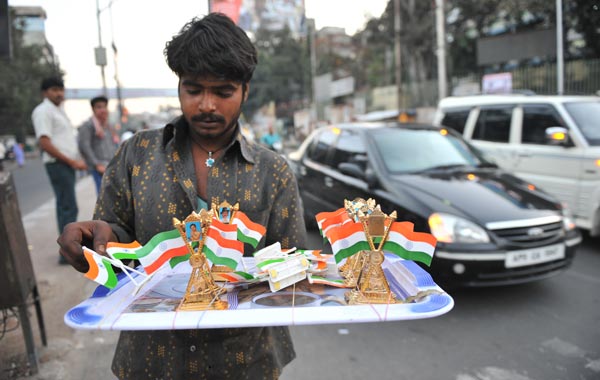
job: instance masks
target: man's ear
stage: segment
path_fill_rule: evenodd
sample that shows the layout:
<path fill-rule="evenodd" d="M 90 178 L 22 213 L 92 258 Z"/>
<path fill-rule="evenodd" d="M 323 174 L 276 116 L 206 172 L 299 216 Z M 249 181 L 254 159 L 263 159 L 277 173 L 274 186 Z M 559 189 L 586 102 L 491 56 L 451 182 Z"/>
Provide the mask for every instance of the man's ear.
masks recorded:
<path fill-rule="evenodd" d="M 245 83 L 241 86 L 243 86 L 242 90 L 243 94 L 243 97 L 242 102 L 245 102 L 247 100 L 249 92 L 249 83 Z"/>

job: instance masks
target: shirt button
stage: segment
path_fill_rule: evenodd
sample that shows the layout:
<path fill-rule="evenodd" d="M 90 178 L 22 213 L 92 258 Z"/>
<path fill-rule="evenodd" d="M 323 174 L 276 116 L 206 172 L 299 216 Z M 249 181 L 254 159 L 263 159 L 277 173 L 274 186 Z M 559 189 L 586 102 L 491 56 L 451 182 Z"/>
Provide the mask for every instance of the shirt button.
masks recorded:
<path fill-rule="evenodd" d="M 191 345 L 190 347 L 190 351 L 193 352 L 197 351 L 196 350 L 196 346 L 195 345 Z"/>

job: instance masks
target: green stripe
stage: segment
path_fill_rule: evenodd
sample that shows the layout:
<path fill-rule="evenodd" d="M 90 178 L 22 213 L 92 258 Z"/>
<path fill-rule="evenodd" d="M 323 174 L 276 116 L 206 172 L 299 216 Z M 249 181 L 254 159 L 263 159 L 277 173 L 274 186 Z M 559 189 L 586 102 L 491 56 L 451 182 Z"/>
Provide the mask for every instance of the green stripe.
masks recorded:
<path fill-rule="evenodd" d="M 116 252 L 118 253 L 113 253 L 112 256 L 116 259 L 121 260 L 125 260 L 129 259 L 136 260 L 138 259 L 136 252 Z"/>
<path fill-rule="evenodd" d="M 115 273 L 114 272 L 112 265 L 109 260 L 103 259 L 102 260 L 102 261 L 108 274 L 107 282 L 103 285 L 108 288 L 112 289 L 117 285 L 118 281 L 118 280 Z"/>
<path fill-rule="evenodd" d="M 162 242 L 166 240 L 173 239 L 181 236 L 176 228 L 172 230 L 163 232 L 157 234 L 151 238 L 149 242 L 142 247 L 136 251 L 138 258 L 141 258 L 148 255 L 154 249 Z"/>
<path fill-rule="evenodd" d="M 232 273 L 234 273 L 248 280 L 254 279 L 254 276 L 246 272 L 240 271 L 235 271 Z"/>
<path fill-rule="evenodd" d="M 342 284 L 344 283 L 344 280 L 342 279 L 332 279 L 320 276 L 312 275 L 311 277 L 314 279 L 324 280 L 325 281 L 337 283 Z"/>
<path fill-rule="evenodd" d="M 169 260 L 169 265 L 173 268 L 180 263 L 188 260 L 190 256 L 190 254 L 189 254 L 182 256 L 178 256 L 174 257 Z"/>
<path fill-rule="evenodd" d="M 276 259 L 271 259 L 265 260 L 261 262 L 256 265 L 258 268 L 262 268 L 265 266 L 272 264 L 279 263 L 285 261 L 285 258 L 274 258 Z"/>
<path fill-rule="evenodd" d="M 370 250 L 370 245 L 365 241 L 360 241 L 349 247 L 340 250 L 334 254 L 335 259 L 336 263 L 338 263 L 345 258 L 347 258 L 363 250 Z"/>
<path fill-rule="evenodd" d="M 259 241 L 249 236 L 244 234 L 238 229 L 237 236 L 237 240 L 238 240 L 251 245 L 254 249 L 257 246 Z"/>
<path fill-rule="evenodd" d="M 383 250 L 394 254 L 402 258 L 409 260 L 418 261 L 430 266 L 432 258 L 429 254 L 423 252 L 417 251 L 409 251 L 400 245 L 396 243 L 391 241 L 387 241 L 384 245 Z"/>
<path fill-rule="evenodd" d="M 217 256 L 206 244 L 203 249 L 203 251 L 207 258 L 208 259 L 214 264 L 219 265 L 224 265 L 234 270 L 237 266 L 237 261 L 227 257 L 223 257 Z"/>

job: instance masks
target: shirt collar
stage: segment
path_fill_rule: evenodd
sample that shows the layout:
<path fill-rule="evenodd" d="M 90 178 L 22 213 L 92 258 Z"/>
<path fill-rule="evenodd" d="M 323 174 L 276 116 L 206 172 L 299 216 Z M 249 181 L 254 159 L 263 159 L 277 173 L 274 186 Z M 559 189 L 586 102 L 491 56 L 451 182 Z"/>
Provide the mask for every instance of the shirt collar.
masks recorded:
<path fill-rule="evenodd" d="M 181 137 L 183 141 L 187 140 L 186 138 L 189 132 L 189 125 L 183 116 L 179 116 L 167 124 L 164 129 L 162 142 L 164 148 L 172 139 L 179 140 Z M 250 163 L 255 163 L 257 154 L 256 145 L 249 142 L 242 134 L 238 124 L 236 128 L 235 136 L 232 142 L 225 150 L 226 152 L 230 151 L 232 146 L 239 145 L 241 153 L 244 159 Z"/>

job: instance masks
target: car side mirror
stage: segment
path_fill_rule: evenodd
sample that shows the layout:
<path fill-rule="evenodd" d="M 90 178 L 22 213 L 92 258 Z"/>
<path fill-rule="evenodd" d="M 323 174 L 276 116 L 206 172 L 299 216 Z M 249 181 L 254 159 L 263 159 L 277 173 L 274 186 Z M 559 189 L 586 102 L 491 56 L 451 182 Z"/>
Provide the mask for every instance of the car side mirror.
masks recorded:
<path fill-rule="evenodd" d="M 369 188 L 374 187 L 377 183 L 377 179 L 372 170 L 367 169 L 363 170 L 359 165 L 352 163 L 345 162 L 338 165 L 338 169 L 341 173 L 363 180 L 368 184 Z"/>
<path fill-rule="evenodd" d="M 556 126 L 558 127 L 552 127 L 546 128 L 545 133 L 546 140 L 550 145 L 571 146 L 568 134 L 568 129 L 562 127 Z"/>

